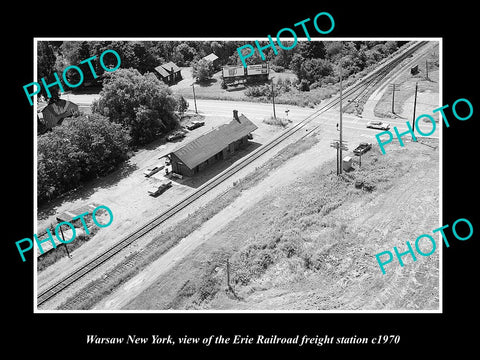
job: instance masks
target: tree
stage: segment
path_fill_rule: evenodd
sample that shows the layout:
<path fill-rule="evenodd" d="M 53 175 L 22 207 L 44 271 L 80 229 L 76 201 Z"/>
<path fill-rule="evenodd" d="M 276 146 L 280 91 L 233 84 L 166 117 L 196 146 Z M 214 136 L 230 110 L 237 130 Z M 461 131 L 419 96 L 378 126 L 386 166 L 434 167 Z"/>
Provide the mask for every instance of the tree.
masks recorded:
<path fill-rule="evenodd" d="M 130 68 L 136 69 L 142 74 L 153 71 L 156 65 L 158 65 L 157 61 L 153 55 L 147 49 L 148 44 L 146 42 L 138 41 L 113 41 L 108 46 L 100 48 L 101 52 L 98 54 L 98 58 L 102 52 L 108 49 L 113 49 L 118 53 L 121 59 L 121 67 L 125 69 Z M 106 56 L 104 59 L 108 67 L 108 60 Z M 111 58 L 113 62 L 117 59 Z"/>
<path fill-rule="evenodd" d="M 193 63 L 192 70 L 192 75 L 197 81 L 201 82 L 205 82 L 210 79 L 213 75 L 215 70 L 214 69 L 212 63 L 204 59 L 202 59 L 198 61 Z"/>
<path fill-rule="evenodd" d="M 184 97 L 178 94 L 175 94 L 174 96 L 176 100 L 177 104 L 177 106 L 175 110 L 181 114 L 182 114 L 188 109 L 189 105 L 189 104 L 185 99 Z"/>
<path fill-rule="evenodd" d="M 300 74 L 301 67 L 305 60 L 305 59 L 302 55 L 297 53 L 298 54 L 294 54 L 290 63 L 290 69 L 298 76 L 299 72 Z"/>
<path fill-rule="evenodd" d="M 55 81 L 54 74 L 57 70 L 55 65 L 56 63 L 56 57 L 50 42 L 46 41 L 38 41 L 37 46 L 37 82 L 42 85 L 41 78 L 44 78 L 47 84 L 51 83 Z M 49 89 L 52 96 L 52 101 L 58 100 L 59 96 L 59 90 L 57 86 L 54 86 Z M 39 96 L 42 96 L 46 99 L 48 99 L 47 93 L 43 86 L 41 86 Z"/>
<path fill-rule="evenodd" d="M 74 65 L 80 68 L 84 76 L 81 86 L 82 88 L 85 83 L 95 80 L 90 70 L 88 64 L 80 64 L 80 62 L 90 57 L 90 46 L 88 41 L 83 41 L 79 42 L 75 41 L 66 41 L 61 45 L 60 50 L 63 56 L 64 61 L 59 71 L 63 73 L 64 69 L 71 65 Z M 70 69 L 66 74 L 66 78 L 70 84 L 77 84 L 81 81 L 81 76 L 78 71 Z"/>
<path fill-rule="evenodd" d="M 175 47 L 172 61 L 176 63 L 180 66 L 188 66 L 190 63 L 194 58 L 194 57 L 197 53 L 195 49 L 187 44 L 188 43 L 181 43 Z"/>
<path fill-rule="evenodd" d="M 325 58 L 327 51 L 325 45 L 323 41 L 310 41 L 306 42 L 299 42 L 299 43 L 296 48 L 297 52 L 303 56 L 303 57 L 308 59 L 309 58 L 321 59 Z"/>
<path fill-rule="evenodd" d="M 92 104 L 92 111 L 108 117 L 112 121 L 123 125 L 128 131 L 133 145 L 146 144 L 155 138 L 158 133 L 165 133 L 176 127 L 177 121 L 173 113 L 178 104 L 170 89 L 152 73 L 141 74 L 135 69 L 120 69 L 108 75 L 104 83 L 99 99 Z"/>
<path fill-rule="evenodd" d="M 98 114 L 88 115 L 82 115 L 72 118 L 65 124 L 53 128 L 52 131 L 38 137 L 37 146 L 38 150 L 37 183 L 38 201 L 42 202 L 76 187 L 84 181 L 109 173 L 127 158 L 129 137 L 126 130 L 120 125 L 112 123 L 106 118 Z"/>
<path fill-rule="evenodd" d="M 326 45 L 326 55 L 328 59 L 332 60 L 341 55 L 342 50 L 343 46 L 343 42 L 337 41 L 333 41 L 331 42 L 327 42 Z"/>
<path fill-rule="evenodd" d="M 293 65 L 292 70 L 296 75 L 299 81 L 302 82 L 304 79 L 304 84 L 301 84 L 301 88 L 305 90 L 307 84 L 309 85 L 313 83 L 318 82 L 324 77 L 331 76 L 334 72 L 332 64 L 328 60 L 312 58 L 313 59 L 304 59 L 300 54 L 296 54 L 292 60 Z"/>

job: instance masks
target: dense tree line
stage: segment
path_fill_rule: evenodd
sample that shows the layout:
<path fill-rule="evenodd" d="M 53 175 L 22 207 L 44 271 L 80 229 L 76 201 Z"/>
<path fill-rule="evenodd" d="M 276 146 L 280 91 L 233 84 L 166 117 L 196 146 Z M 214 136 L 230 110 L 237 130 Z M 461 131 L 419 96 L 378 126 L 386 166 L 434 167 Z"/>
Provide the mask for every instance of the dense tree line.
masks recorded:
<path fill-rule="evenodd" d="M 101 75 L 105 72 L 100 65 L 98 59 L 103 52 L 108 49 L 113 49 L 119 54 L 122 61 L 121 68 L 134 68 L 141 74 L 154 71 L 155 67 L 171 60 L 179 66 L 195 66 L 196 77 L 203 79 L 208 78 L 212 72 L 206 64 L 199 64 L 200 59 L 213 52 L 218 56 L 220 65 L 242 65 L 237 52 L 237 48 L 254 42 L 238 41 L 60 41 L 52 42 L 44 41 L 38 43 L 38 79 L 45 76 L 49 78 L 54 71 L 61 73 L 68 65 L 76 65 L 81 67 L 85 75 L 84 84 L 88 85 L 101 83 L 104 77 L 94 79 L 88 68 L 88 64 L 78 64 L 83 60 L 96 55 L 98 60 L 94 64 L 96 73 Z M 246 59 L 247 64 L 256 64 L 267 60 L 276 70 L 288 69 L 293 71 L 298 77 L 300 81 L 305 80 L 309 86 L 313 84 L 321 85 L 321 82 L 331 82 L 333 77 L 338 75 L 336 70 L 340 57 L 343 61 L 343 68 L 345 76 L 355 73 L 376 62 L 394 51 L 405 42 L 394 41 L 301 41 L 292 50 L 284 50 L 277 45 L 277 55 L 270 47 L 263 51 L 266 59 L 262 59 L 257 49 L 253 56 Z M 71 83 L 77 83 L 78 73 L 72 70 L 66 75 Z M 268 45 L 266 41 L 260 41 L 261 46 Z M 284 46 L 288 46 L 293 43 L 283 42 Z"/>

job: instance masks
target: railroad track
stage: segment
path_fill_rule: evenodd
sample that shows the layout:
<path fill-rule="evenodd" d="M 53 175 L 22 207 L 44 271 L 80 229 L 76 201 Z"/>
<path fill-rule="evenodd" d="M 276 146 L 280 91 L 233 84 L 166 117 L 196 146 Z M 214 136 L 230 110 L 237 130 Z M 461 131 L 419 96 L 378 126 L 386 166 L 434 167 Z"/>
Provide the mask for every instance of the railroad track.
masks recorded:
<path fill-rule="evenodd" d="M 104 252 L 80 267 L 60 281 L 46 289 L 37 295 L 37 306 L 40 306 L 61 292 L 66 288 L 107 261 L 118 253 L 143 236 L 205 194 L 226 180 L 249 164 L 281 143 L 299 131 L 320 115 L 339 104 L 338 95 L 300 122 L 288 129 L 272 140 L 248 155 L 223 172 L 207 182 L 187 197 L 183 199 L 170 208 L 120 240 L 120 241 Z M 359 82 L 346 89 L 343 93 L 343 97 L 354 96 L 361 96 L 365 89 L 373 87 L 384 79 L 387 74 L 402 61 L 427 43 L 427 41 L 415 43 L 396 57 L 388 61 L 365 77 Z"/>

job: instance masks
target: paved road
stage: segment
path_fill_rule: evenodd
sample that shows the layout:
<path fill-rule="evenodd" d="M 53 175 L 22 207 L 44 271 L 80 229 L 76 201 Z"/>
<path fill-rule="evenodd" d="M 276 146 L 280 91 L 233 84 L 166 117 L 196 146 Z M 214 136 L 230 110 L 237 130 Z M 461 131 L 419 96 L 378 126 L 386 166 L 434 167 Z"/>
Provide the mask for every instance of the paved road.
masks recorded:
<path fill-rule="evenodd" d="M 234 109 L 242 113 L 249 118 L 267 118 L 273 115 L 273 108 L 272 104 L 255 102 L 241 101 L 218 100 L 198 99 L 196 101 L 198 113 L 207 116 L 224 116 L 231 117 Z M 276 116 L 283 118 L 287 116 L 284 110 L 290 110 L 287 117 L 293 120 L 300 120 L 312 113 L 315 109 L 282 104 L 276 104 L 275 108 Z M 69 100 L 77 104 L 82 108 L 88 108 L 96 98 L 98 100 L 99 94 L 86 94 L 82 95 L 72 94 L 63 94 L 61 99 Z M 189 103 L 189 111 L 195 111 L 194 99 L 186 99 Z"/>
<path fill-rule="evenodd" d="M 207 116 L 230 117 L 234 109 L 248 118 L 252 120 L 262 120 L 273 115 L 273 104 L 256 102 L 240 101 L 197 99 L 197 110 L 199 114 Z M 370 141 L 376 142 L 375 134 L 381 130 L 366 129 L 366 123 L 371 119 L 367 117 L 359 117 L 348 114 L 343 114 L 343 127 L 345 131 L 349 131 L 345 140 L 351 140 L 353 147 L 353 142 Z M 288 118 L 295 123 L 314 113 L 315 109 L 282 104 L 275 104 L 275 109 L 277 117 L 286 117 L 285 110 L 289 110 L 288 114 Z M 338 133 L 336 130 L 336 124 L 339 120 L 338 111 L 331 110 L 317 118 L 314 123 L 321 123 L 326 125 L 321 128 L 330 133 L 332 139 L 338 139 Z M 83 95 L 69 94 L 65 94 L 62 98 L 68 99 L 76 103 L 81 107 L 89 107 L 93 100 L 98 98 L 99 94 L 87 94 Z M 403 132 L 407 130 L 406 121 L 411 121 L 411 119 L 400 119 L 383 119 L 383 121 L 391 124 L 391 131 L 393 134 L 393 126 L 397 126 L 399 132 Z M 421 127 L 422 131 L 426 133 L 430 131 L 432 125 L 429 123 L 423 123 Z M 189 103 L 189 111 L 195 111 L 194 99 L 186 99 Z M 435 138 L 439 138 L 439 126 L 434 134 L 430 137 Z M 404 139 L 410 138 L 410 135 L 405 135 Z"/>
<path fill-rule="evenodd" d="M 230 117 L 234 109 L 243 114 L 248 118 L 255 119 L 261 119 L 268 118 L 273 115 L 273 107 L 271 103 L 262 103 L 242 101 L 217 100 L 196 99 L 198 113 L 207 116 L 225 116 Z M 301 120 L 314 112 L 314 109 L 282 104 L 275 104 L 275 112 L 277 117 L 283 118 L 287 117 L 285 111 L 289 109 L 288 118 L 292 120 Z M 189 110 L 195 111 L 195 107 L 193 99 L 186 99 L 189 103 Z"/>

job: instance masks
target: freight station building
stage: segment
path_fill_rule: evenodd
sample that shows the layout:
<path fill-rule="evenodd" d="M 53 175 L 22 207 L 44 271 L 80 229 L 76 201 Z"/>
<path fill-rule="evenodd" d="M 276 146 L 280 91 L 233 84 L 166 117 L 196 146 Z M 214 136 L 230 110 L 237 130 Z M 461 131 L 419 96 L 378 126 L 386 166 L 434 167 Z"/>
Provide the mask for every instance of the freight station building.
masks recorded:
<path fill-rule="evenodd" d="M 252 133 L 258 127 L 242 114 L 238 117 L 238 113 L 235 109 L 233 112 L 233 119 L 228 123 L 222 125 L 202 135 L 170 153 L 167 157 L 169 158 L 172 168 L 172 172 L 185 176 L 192 176 L 211 164 L 220 160 L 226 159 L 238 150 L 247 146 Z"/>

